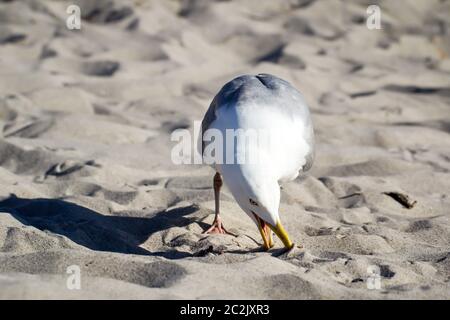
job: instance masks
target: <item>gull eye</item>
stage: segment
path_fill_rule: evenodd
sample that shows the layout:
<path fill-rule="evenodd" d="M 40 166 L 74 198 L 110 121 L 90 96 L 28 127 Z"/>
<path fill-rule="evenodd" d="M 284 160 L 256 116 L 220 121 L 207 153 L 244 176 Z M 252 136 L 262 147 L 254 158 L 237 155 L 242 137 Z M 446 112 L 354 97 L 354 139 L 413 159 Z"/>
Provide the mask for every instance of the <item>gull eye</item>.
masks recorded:
<path fill-rule="evenodd" d="M 255 205 L 253 206 L 258 206 L 258 203 L 252 199 L 249 199 L 250 204 Z"/>

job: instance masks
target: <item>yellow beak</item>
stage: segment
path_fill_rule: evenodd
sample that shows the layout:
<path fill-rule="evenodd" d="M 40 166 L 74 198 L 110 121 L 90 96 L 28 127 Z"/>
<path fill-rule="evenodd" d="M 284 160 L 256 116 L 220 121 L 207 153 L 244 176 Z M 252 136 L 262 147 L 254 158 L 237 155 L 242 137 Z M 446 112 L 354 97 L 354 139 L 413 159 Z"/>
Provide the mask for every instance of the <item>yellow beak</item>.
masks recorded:
<path fill-rule="evenodd" d="M 286 231 L 279 220 L 275 227 L 263 220 L 255 214 L 253 213 L 258 225 L 259 230 L 263 240 L 265 250 L 268 250 L 274 246 L 271 229 L 280 239 L 284 245 L 287 249 L 291 249 L 294 245 L 290 240 L 288 235 Z"/>

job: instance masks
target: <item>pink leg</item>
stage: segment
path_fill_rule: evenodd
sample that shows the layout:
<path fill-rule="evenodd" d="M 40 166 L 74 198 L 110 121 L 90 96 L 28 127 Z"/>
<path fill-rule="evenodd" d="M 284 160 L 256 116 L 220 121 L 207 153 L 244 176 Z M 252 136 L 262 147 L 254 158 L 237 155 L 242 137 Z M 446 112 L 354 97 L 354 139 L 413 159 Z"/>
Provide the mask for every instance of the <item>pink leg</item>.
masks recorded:
<path fill-rule="evenodd" d="M 214 184 L 215 204 L 215 218 L 213 223 L 209 229 L 204 232 L 206 234 L 232 234 L 227 231 L 223 225 L 219 212 L 219 210 L 220 190 L 223 184 L 222 178 L 220 174 L 220 173 L 217 172 L 214 177 L 214 181 L 213 186 Z"/>

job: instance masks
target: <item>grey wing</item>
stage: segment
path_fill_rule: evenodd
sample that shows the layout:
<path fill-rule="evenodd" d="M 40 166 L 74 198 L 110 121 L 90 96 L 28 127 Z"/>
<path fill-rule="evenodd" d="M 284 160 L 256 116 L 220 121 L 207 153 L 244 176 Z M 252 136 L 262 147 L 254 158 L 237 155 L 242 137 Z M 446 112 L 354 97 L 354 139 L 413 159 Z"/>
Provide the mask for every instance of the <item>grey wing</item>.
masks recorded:
<path fill-rule="evenodd" d="M 203 139 L 203 135 L 205 131 L 209 128 L 216 118 L 217 99 L 217 95 L 211 103 L 202 121 L 200 134 L 199 139 L 201 139 L 201 151 L 200 153 L 203 157 L 203 154 L 205 146 L 205 142 Z M 199 145 L 200 147 L 200 143 L 199 141 Z"/>
<path fill-rule="evenodd" d="M 236 105 L 240 98 L 243 91 L 242 89 L 243 85 L 247 83 L 251 76 L 245 75 L 236 78 L 230 81 L 224 85 L 214 98 L 209 107 L 203 119 L 199 139 L 201 139 L 201 145 L 199 140 L 198 146 L 201 146 L 201 155 L 203 155 L 204 149 L 206 145 L 203 139 L 203 134 L 209 129 L 211 125 L 216 119 L 216 112 L 219 108 L 231 105 Z"/>

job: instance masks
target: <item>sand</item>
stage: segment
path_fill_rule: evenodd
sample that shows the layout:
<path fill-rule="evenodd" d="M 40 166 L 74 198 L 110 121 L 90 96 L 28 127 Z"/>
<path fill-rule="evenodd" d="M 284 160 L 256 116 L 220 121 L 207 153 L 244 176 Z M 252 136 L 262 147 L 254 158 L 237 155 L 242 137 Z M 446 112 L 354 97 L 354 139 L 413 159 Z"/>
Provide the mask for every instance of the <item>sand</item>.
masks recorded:
<path fill-rule="evenodd" d="M 450 299 L 450 36 L 450 1 L 377 1 L 382 11 L 382 30 L 369 30 L 366 26 L 366 9 L 370 1 L 25 1 L 0 1 L 0 299 L 111 299 Z M 171 133 L 176 129 L 192 129 L 194 121 L 200 121 L 215 93 L 228 80 L 245 73 L 271 73 L 289 81 L 302 92 L 311 109 L 315 128 L 317 145 L 316 160 L 311 172 L 283 186 L 280 215 L 292 239 L 305 247 L 285 253 L 278 238 L 274 249 L 264 253 L 258 230 L 238 206 L 227 189 L 223 191 L 222 211 L 225 226 L 237 236 L 201 234 L 213 220 L 213 169 L 200 165 L 175 165 L 170 158 L 172 148 Z M 72 2 L 80 5 L 83 17 L 81 30 L 68 30 L 65 25 L 67 5 Z M 77 265 L 81 273 L 81 290 L 68 290 L 68 266 Z M 370 290 L 367 286 L 371 268 L 379 270 L 381 288 Z"/>

